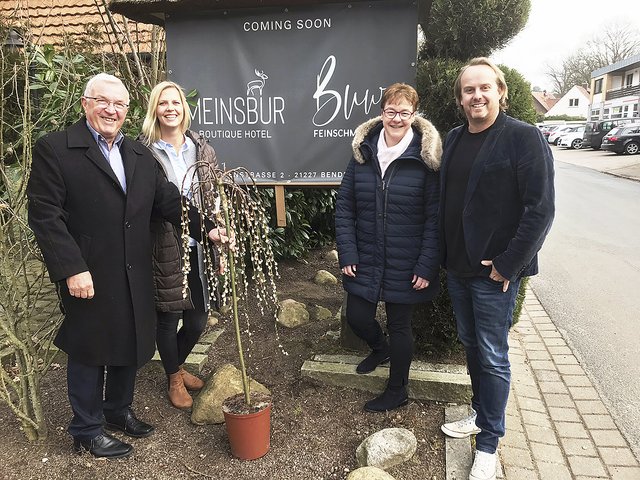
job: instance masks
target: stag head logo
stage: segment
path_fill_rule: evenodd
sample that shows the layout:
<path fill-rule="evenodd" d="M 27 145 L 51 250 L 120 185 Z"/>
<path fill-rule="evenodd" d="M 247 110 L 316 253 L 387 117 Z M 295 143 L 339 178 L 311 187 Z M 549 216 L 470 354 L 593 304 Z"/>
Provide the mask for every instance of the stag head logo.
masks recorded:
<path fill-rule="evenodd" d="M 254 93 L 257 89 L 258 95 L 262 95 L 262 90 L 265 84 L 265 80 L 269 78 L 264 72 L 257 69 L 255 69 L 254 72 L 260 79 L 253 80 L 247 83 L 247 96 L 251 95 L 255 95 Z"/>

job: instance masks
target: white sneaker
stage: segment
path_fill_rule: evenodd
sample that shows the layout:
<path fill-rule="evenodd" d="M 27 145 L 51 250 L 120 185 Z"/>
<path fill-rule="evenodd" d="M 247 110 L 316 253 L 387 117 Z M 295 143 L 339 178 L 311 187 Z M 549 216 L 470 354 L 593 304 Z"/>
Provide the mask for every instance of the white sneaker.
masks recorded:
<path fill-rule="evenodd" d="M 475 421 L 477 416 L 476 412 L 472 410 L 472 414 L 466 418 L 455 422 L 446 423 L 441 426 L 441 430 L 447 435 L 454 438 L 464 438 L 480 433 L 481 429 L 477 427 Z"/>
<path fill-rule="evenodd" d="M 474 462 L 469 475 L 469 480 L 496 480 L 496 473 L 497 457 L 495 453 L 492 454 L 476 450 L 475 455 Z"/>

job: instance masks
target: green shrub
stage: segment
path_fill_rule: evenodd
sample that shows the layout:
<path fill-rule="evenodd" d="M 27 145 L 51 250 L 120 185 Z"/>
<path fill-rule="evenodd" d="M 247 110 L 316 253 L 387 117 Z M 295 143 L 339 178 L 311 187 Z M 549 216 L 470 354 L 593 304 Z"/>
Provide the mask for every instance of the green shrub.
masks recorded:
<path fill-rule="evenodd" d="M 441 293 L 431 302 L 417 305 L 414 310 L 412 323 L 415 341 L 415 354 L 431 358 L 436 358 L 453 354 L 462 350 L 458 340 L 455 320 L 447 287 L 445 271 L 441 269 L 440 273 Z"/>
<path fill-rule="evenodd" d="M 335 238 L 334 215 L 337 190 L 332 188 L 286 188 L 285 193 L 286 215 L 286 227 L 278 227 L 276 220 L 275 192 L 272 187 L 260 187 L 259 192 L 261 199 L 267 210 L 267 216 L 269 220 L 269 236 L 276 259 L 295 258 L 302 258 L 310 249 L 321 247 L 333 242 Z"/>
<path fill-rule="evenodd" d="M 417 305 L 414 311 L 412 323 L 414 333 L 416 354 L 432 359 L 436 359 L 458 354 L 463 351 L 462 346 L 457 337 L 456 323 L 446 281 L 446 274 L 442 269 L 440 273 L 441 293 L 431 302 Z M 524 300 L 528 278 L 524 277 L 520 285 L 513 314 L 513 324 L 518 323 Z"/>
<path fill-rule="evenodd" d="M 559 115 L 547 116 L 542 115 L 542 119 L 539 121 L 557 121 L 555 120 L 564 121 L 586 121 L 586 117 L 576 116 L 572 116 L 564 114 L 563 115 Z"/>
<path fill-rule="evenodd" d="M 449 57 L 461 60 L 478 56 L 487 56 L 506 45 L 526 25 L 531 7 L 530 0 L 433 0 L 428 23 L 424 31 L 425 39 L 420 48 L 420 58 Z"/>
<path fill-rule="evenodd" d="M 420 100 L 419 109 L 425 117 L 433 123 L 443 137 L 452 128 L 463 123 L 464 119 L 456 104 L 453 88 L 455 80 L 464 62 L 449 58 L 432 58 L 419 63 L 417 71 L 417 89 Z"/>
<path fill-rule="evenodd" d="M 506 82 L 508 86 L 508 108 L 506 113 L 512 117 L 534 125 L 537 119 L 535 109 L 534 109 L 530 83 L 516 70 L 504 65 L 499 65 L 499 67 L 504 73 Z"/>

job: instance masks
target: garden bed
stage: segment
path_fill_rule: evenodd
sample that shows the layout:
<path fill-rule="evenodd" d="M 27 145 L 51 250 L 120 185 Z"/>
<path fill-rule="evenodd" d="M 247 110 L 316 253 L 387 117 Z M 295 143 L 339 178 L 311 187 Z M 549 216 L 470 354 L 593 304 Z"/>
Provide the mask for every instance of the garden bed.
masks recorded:
<path fill-rule="evenodd" d="M 66 371 L 64 358 L 60 359 L 61 366 L 48 373 L 42 384 L 45 413 L 48 420 L 49 436 L 46 442 L 37 445 L 27 442 L 14 417 L 5 404 L 0 405 L 0 437 L 4 446 L 0 451 L 0 479 L 22 480 L 29 479 L 169 479 L 214 478 L 220 480 L 266 479 L 271 480 L 298 480 L 343 479 L 356 467 L 355 450 L 365 437 L 383 428 L 402 427 L 412 430 L 418 441 L 418 450 L 411 460 L 388 471 L 397 480 L 444 479 L 444 439 L 439 429 L 444 413 L 443 405 L 411 401 L 407 407 L 385 414 L 364 413 L 363 404 L 373 396 L 369 393 L 319 384 L 301 378 L 300 369 L 304 361 L 319 353 L 335 353 L 340 351 L 338 344 L 339 322 L 335 319 L 312 322 L 293 331 L 280 327 L 280 340 L 288 355 L 283 355 L 279 349 L 272 320 L 261 318 L 256 307 L 250 311 L 252 337 L 244 344 L 252 353 L 246 358 L 250 375 L 271 390 L 273 397 L 271 448 L 266 457 L 253 461 L 240 461 L 232 458 L 223 425 L 196 426 L 190 423 L 189 413 L 172 408 L 166 398 L 166 378 L 158 364 L 149 364 L 139 372 L 133 408 L 140 418 L 156 426 L 155 434 L 148 438 L 130 439 L 120 434 L 115 435 L 133 444 L 135 451 L 132 457 L 120 460 L 99 460 L 86 453 L 80 456 L 73 453 L 71 439 L 65 431 L 71 415 L 66 394 Z M 318 250 L 310 253 L 304 261 L 284 261 L 279 264 L 278 294 L 280 299 L 291 298 L 306 303 L 310 310 L 313 305 L 321 305 L 336 313 L 342 302 L 342 286 L 317 286 L 311 281 L 318 269 L 326 269 L 337 275 L 339 269 L 325 258 L 326 251 Z M 231 324 L 223 319 L 220 324 L 226 330 L 209 351 L 209 360 L 202 374 L 208 375 L 224 363 L 237 363 Z"/>

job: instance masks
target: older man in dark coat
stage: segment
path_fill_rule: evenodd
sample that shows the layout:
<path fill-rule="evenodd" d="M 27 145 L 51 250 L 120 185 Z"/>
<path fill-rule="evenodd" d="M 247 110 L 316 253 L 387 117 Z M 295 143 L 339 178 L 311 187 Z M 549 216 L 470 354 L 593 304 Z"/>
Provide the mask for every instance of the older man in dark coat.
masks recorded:
<path fill-rule="evenodd" d="M 89 450 L 94 456 L 113 458 L 128 456 L 133 447 L 104 432 L 103 425 L 110 430 L 119 430 L 132 437 L 146 437 L 154 431 L 153 427 L 137 419 L 131 407 L 137 369 L 153 356 L 156 320 L 152 288 L 150 218 L 156 215 L 179 225 L 181 220 L 180 193 L 159 171 L 153 156 L 144 146 L 124 136 L 120 131 L 125 119 L 129 102 L 127 89 L 118 78 L 101 73 L 88 81 L 82 100 L 86 116 L 65 131 L 47 134 L 34 146 L 32 170 L 27 191 L 29 198 L 29 221 L 43 254 L 51 279 L 57 285 L 65 316 L 54 343 L 68 354 L 68 393 L 74 416 L 67 431 L 73 436 L 75 451 Z M 212 230 L 210 239 L 219 240 Z"/>

